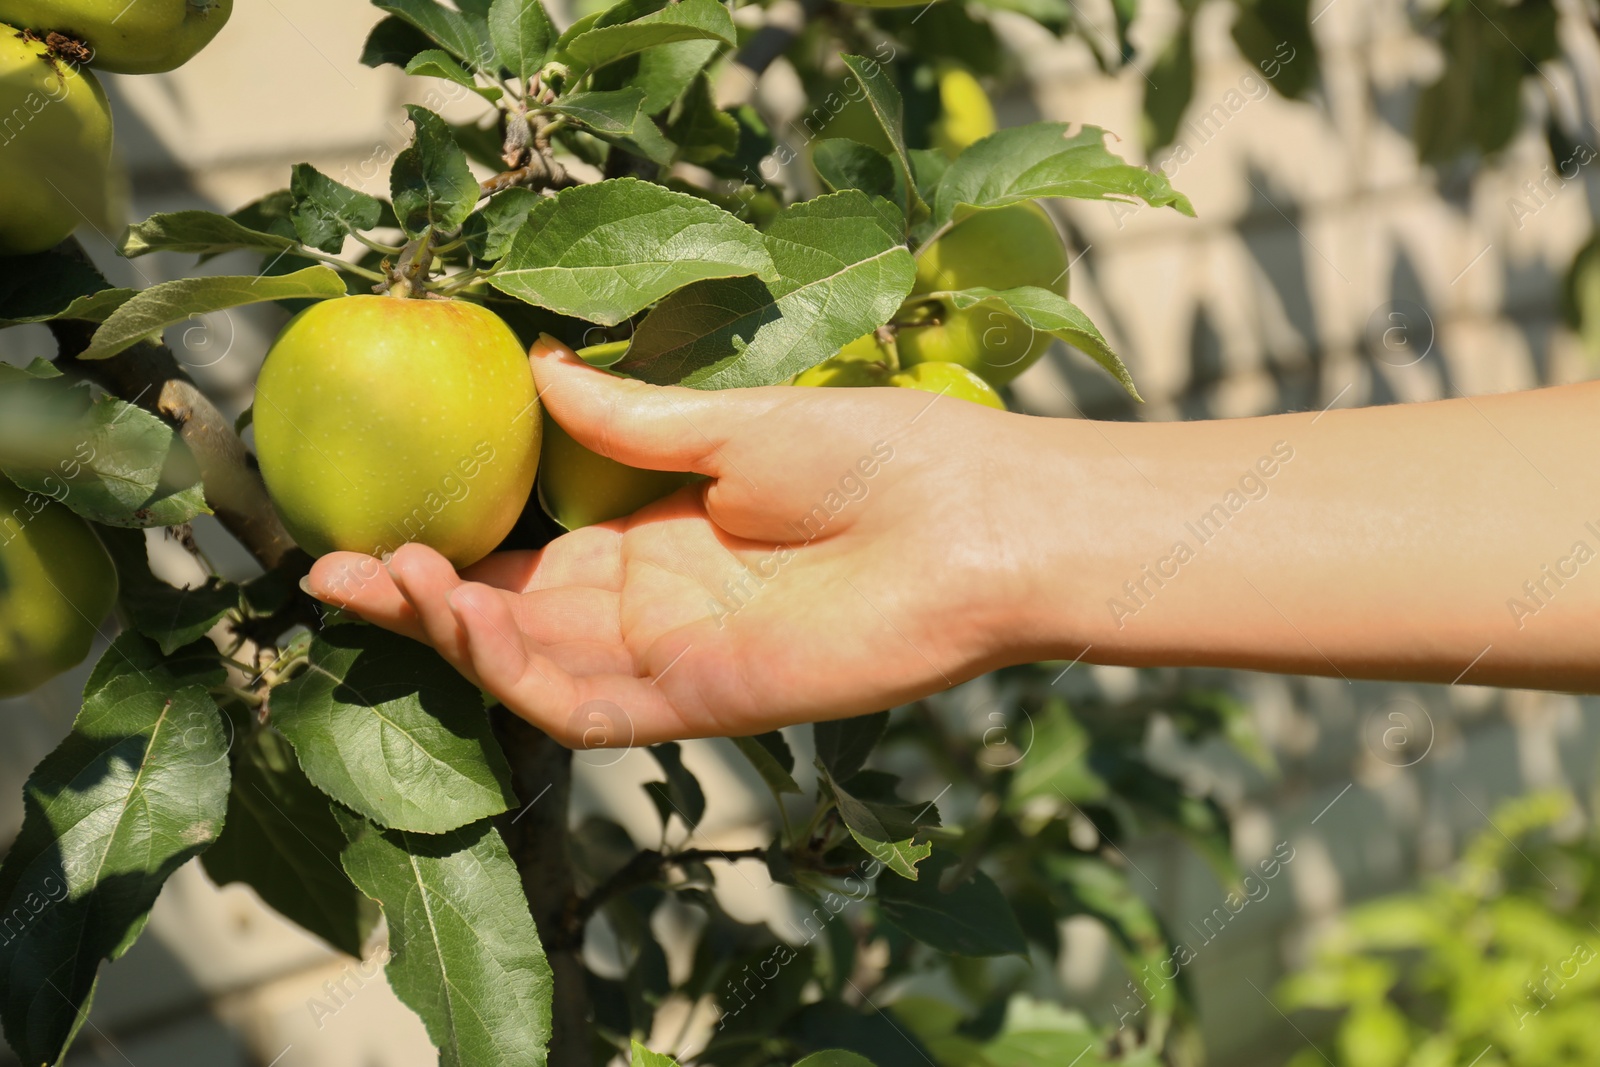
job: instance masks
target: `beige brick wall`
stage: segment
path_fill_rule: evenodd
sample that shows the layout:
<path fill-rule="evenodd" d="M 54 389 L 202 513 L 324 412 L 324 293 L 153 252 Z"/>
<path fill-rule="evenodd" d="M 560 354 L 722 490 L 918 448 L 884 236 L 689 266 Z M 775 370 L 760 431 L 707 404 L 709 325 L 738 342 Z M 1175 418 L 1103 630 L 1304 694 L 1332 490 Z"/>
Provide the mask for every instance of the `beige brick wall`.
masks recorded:
<path fill-rule="evenodd" d="M 1399 0 L 1331 0 L 1314 27 L 1324 51 L 1324 88 L 1313 103 L 1288 102 L 1268 92 L 1228 39 L 1229 6 L 1212 3 L 1201 12 L 1194 118 L 1212 113 L 1210 133 L 1179 132 L 1192 151 L 1174 175 L 1200 217 L 1079 202 L 1053 205 L 1075 249 L 1074 296 L 1125 355 L 1148 401 L 1138 418 L 1199 418 L 1479 394 L 1592 377 L 1594 365 L 1556 321 L 1556 283 L 1591 225 L 1589 174 L 1534 201 L 1518 187 L 1545 166 L 1543 141 L 1530 135 L 1471 186 L 1443 192 L 1393 124 L 1410 88 L 1439 67 L 1435 48 L 1412 33 Z M 1216 1063 L 1276 1063 L 1300 1041 L 1259 994 L 1343 903 L 1399 886 L 1446 862 L 1499 798 L 1551 783 L 1588 783 L 1600 745 L 1593 700 L 1465 687 L 1401 687 L 1249 675 L 1232 678 L 1282 762 L 1282 777 L 1266 781 L 1220 752 L 1158 742 L 1161 756 L 1238 805 L 1240 857 L 1249 863 L 1288 839 L 1298 851 L 1283 884 L 1203 951 L 1193 970 Z M 407 141 L 401 102 L 418 98 L 461 117 L 472 109 L 438 82 L 410 85 L 391 68 L 374 72 L 355 61 L 375 10 L 352 0 L 244 0 L 214 46 L 173 75 L 107 78 L 133 183 L 133 215 L 200 204 L 227 211 L 286 182 L 288 165 L 305 159 L 353 184 L 383 189 L 383 161 Z M 72 1063 L 408 1066 L 434 1062 L 423 1031 L 381 980 L 288 927 L 239 886 L 218 891 L 193 864 L 170 883 L 140 944 L 104 976 L 92 1027 Z M 1007 122 L 1045 118 L 1097 123 L 1122 134 L 1121 152 L 1138 158 L 1140 73 L 1100 74 L 1082 42 L 1057 43 L 1019 19 L 1003 19 L 1034 80 L 1000 102 Z M 0 838 L 20 822 L 19 783 L 67 729 L 83 670 L 0 708 Z M 168 333 L 176 352 L 238 410 L 280 315 L 244 308 Z M 1129 417 L 1129 406 L 1082 357 L 1059 351 L 1016 383 L 1020 405 L 1039 414 Z M 1195 856 L 1158 842 L 1134 851 L 1142 883 L 1181 936 L 1220 902 L 1222 891 Z M 687 753 L 714 800 L 702 838 L 722 845 L 752 842 L 745 820 L 761 801 L 722 743 L 701 743 Z M 651 776 L 648 757 L 636 753 L 613 767 L 591 762 L 580 772 L 579 805 L 611 812 L 648 840 L 654 819 L 633 784 Z M 1108 1013 L 1120 986 L 1103 965 L 1111 949 L 1093 924 L 1072 923 L 1061 978 L 1092 1012 Z M 730 909 L 753 918 L 782 900 L 757 865 L 742 865 L 722 879 Z M 144 284 L 192 269 L 187 256 L 115 262 L 106 239 L 87 239 L 115 280 Z M 1593 114 L 1599 58 L 1590 35 L 1572 32 L 1579 73 L 1556 79 Z M 1171 4 L 1147 2 L 1135 39 L 1157 43 L 1174 22 Z M 1062 687 L 1127 688 L 1130 671 L 1083 668 Z M 43 333 L 8 332 L 7 359 L 44 350 Z M 984 680 L 944 698 L 957 708 L 977 708 L 989 691 Z M 1384 748 L 1391 712 L 1405 715 L 1410 747 Z M 1405 325 L 1414 348 L 1385 347 L 1385 330 Z M 248 257 L 222 257 L 207 270 L 250 270 Z M 200 531 L 226 560 L 242 563 L 214 531 Z M 1106 5 L 1084 3 L 1088 18 L 1108 26 Z M 769 95 L 782 99 L 780 67 Z"/>

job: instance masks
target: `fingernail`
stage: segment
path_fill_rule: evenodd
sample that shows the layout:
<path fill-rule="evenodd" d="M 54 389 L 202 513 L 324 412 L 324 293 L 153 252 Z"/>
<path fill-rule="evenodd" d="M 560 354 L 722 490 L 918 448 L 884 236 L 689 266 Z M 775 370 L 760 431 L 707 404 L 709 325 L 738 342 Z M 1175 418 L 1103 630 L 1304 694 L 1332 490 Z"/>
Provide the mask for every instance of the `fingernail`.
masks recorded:
<path fill-rule="evenodd" d="M 298 580 L 298 585 L 301 591 L 309 596 L 316 597 L 317 595 L 313 589 L 310 582 L 309 576 L 303 576 Z"/>
<path fill-rule="evenodd" d="M 558 339 L 546 333 L 541 333 L 533 350 L 535 357 L 542 360 L 553 358 L 563 361 L 573 358 L 569 347 Z"/>

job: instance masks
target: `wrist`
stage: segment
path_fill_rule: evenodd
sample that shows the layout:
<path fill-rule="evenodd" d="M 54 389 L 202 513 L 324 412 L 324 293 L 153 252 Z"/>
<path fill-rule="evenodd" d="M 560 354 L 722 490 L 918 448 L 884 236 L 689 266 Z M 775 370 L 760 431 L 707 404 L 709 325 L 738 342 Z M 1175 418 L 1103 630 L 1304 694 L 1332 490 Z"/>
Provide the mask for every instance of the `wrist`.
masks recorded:
<path fill-rule="evenodd" d="M 1077 659 L 1089 646 L 1106 640 L 1105 604 L 1127 551 L 1118 533 L 1127 490 L 1120 476 L 1138 477 L 1131 469 L 1111 470 L 1104 454 L 1117 455 L 1096 424 L 1076 419 L 1008 416 L 987 450 L 997 457 L 979 491 L 983 513 L 994 517 L 989 571 L 986 577 L 990 665 L 1009 665 L 1047 659 Z"/>

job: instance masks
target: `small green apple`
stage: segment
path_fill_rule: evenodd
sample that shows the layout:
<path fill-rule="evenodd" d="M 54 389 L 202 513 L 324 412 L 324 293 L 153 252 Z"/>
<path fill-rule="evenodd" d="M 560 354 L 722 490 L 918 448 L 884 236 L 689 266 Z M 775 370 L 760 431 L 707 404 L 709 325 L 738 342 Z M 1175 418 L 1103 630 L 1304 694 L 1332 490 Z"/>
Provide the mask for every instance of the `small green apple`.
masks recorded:
<path fill-rule="evenodd" d="M 1051 336 L 1037 332 L 1012 315 L 992 307 L 978 306 L 958 310 L 941 292 L 980 287 L 1002 290 L 1032 285 L 1066 295 L 1069 281 L 1067 252 L 1053 221 L 1036 203 L 1026 202 L 968 214 L 932 243 L 919 251 L 911 300 L 924 293 L 930 297 L 901 319 L 897 338 L 902 367 L 924 362 L 955 362 L 967 367 L 994 386 L 1004 385 L 1034 363 L 1049 346 Z"/>
<path fill-rule="evenodd" d="M 0 173 L 0 255 L 18 255 L 42 251 L 65 239 L 84 218 L 98 226 L 106 221 L 112 141 L 112 121 L 105 94 L 92 74 L 50 54 L 43 42 L 27 38 L 7 24 L 0 27 Z"/>
<path fill-rule="evenodd" d="M 964 366 L 947 362 L 922 362 L 889 377 L 889 384 L 896 387 L 916 389 L 962 399 L 1004 411 L 1007 407 L 995 388 Z"/>
<path fill-rule="evenodd" d="M 306 550 L 316 555 L 343 549 L 381 555 L 413 540 L 430 546 L 461 568 L 492 551 L 512 528 L 529 497 L 539 456 L 542 422 L 531 371 L 521 343 L 506 324 L 489 310 L 467 301 L 358 295 L 318 302 L 289 321 L 269 351 L 257 383 L 253 422 L 262 475 L 288 530 Z"/>
<path fill-rule="evenodd" d="M 233 0 L 0 0 L 0 21 L 34 31 L 41 36 L 53 31 L 83 42 L 92 50 L 90 65 L 110 72 L 136 74 L 163 72 L 174 69 L 193 57 L 219 32 L 231 14 Z"/>
<path fill-rule="evenodd" d="M 699 479 L 692 473 L 656 471 L 632 467 L 590 450 L 571 437 L 552 419 L 545 424 L 545 436 L 540 459 L 538 485 L 539 498 L 542 508 L 565 529 L 573 530 L 629 515 Z"/>
<path fill-rule="evenodd" d="M 947 66 L 938 75 L 939 114 L 930 131 L 933 147 L 952 160 L 968 147 L 996 132 L 998 123 L 990 100 L 975 76 L 961 66 Z"/>
<path fill-rule="evenodd" d="M 866 387 L 887 385 L 889 375 L 898 370 L 898 362 L 893 350 L 881 345 L 874 333 L 869 333 L 849 343 L 834 356 L 796 376 L 792 384 L 811 387 Z"/>
<path fill-rule="evenodd" d="M 87 523 L 60 504 L 26 492 L 0 476 L 0 698 L 20 695 L 78 664 L 88 655 L 97 627 L 116 602 L 118 583 L 113 563 Z"/>

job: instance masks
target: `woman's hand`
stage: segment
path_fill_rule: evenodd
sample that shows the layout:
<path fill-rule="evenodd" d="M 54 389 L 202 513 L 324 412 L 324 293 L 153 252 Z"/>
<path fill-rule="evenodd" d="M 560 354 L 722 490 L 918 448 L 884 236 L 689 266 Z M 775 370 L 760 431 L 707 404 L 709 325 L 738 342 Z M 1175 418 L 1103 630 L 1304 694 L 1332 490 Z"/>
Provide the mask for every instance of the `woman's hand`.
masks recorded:
<path fill-rule="evenodd" d="M 1016 606 L 1029 602 L 1028 524 L 1011 515 L 1030 494 L 1017 480 L 1029 419 L 914 390 L 773 388 L 711 392 L 650 386 L 587 367 L 562 345 L 544 338 L 531 356 L 545 412 L 587 447 L 632 466 L 697 472 L 709 478 L 627 518 L 565 534 L 540 551 L 494 555 L 458 575 L 441 555 L 421 545 L 406 545 L 385 561 L 345 552 L 319 559 L 309 581 L 315 595 L 379 625 L 429 644 L 505 705 L 566 744 L 581 747 L 651 743 L 670 738 L 753 734 L 793 723 L 871 712 L 936 691 L 1027 655 L 1034 638 Z"/>

